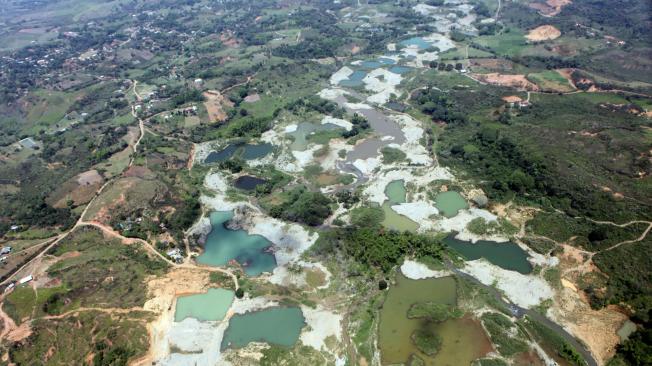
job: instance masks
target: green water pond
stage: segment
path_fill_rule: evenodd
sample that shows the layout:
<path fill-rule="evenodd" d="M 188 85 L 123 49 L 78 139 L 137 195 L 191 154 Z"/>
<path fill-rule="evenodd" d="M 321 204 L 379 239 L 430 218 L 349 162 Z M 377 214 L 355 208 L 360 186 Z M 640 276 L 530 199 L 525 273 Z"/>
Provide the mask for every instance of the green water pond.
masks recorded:
<path fill-rule="evenodd" d="M 231 230 L 226 227 L 226 223 L 233 218 L 233 211 L 218 211 L 210 214 L 210 218 L 212 229 L 207 237 L 203 253 L 197 259 L 197 263 L 215 266 L 223 266 L 227 265 L 229 261 L 234 260 L 241 264 L 244 268 L 245 273 L 250 276 L 256 276 L 266 272 L 271 272 L 276 266 L 276 261 L 274 255 L 267 250 L 271 247 L 272 243 L 264 237 L 260 235 L 251 235 L 243 230 Z"/>
<path fill-rule="evenodd" d="M 396 180 L 391 182 L 386 186 L 385 193 L 388 199 L 383 204 L 381 207 L 384 212 L 385 217 L 382 223 L 383 226 L 389 229 L 401 231 L 407 231 L 414 232 L 418 229 L 419 225 L 405 216 L 399 214 L 392 210 L 390 206 L 406 202 L 406 198 L 407 192 L 403 180 Z"/>
<path fill-rule="evenodd" d="M 194 318 L 203 321 L 218 321 L 224 318 L 234 299 L 234 291 L 219 288 L 217 289 L 209 289 L 206 293 L 183 296 L 177 298 L 175 312 L 175 322 L 179 322 L 187 318 Z"/>
<path fill-rule="evenodd" d="M 379 336 L 379 344 L 381 355 L 381 361 L 382 365 L 405 364 L 413 353 L 423 359 L 426 365 L 468 365 L 474 360 L 490 352 L 492 347 L 479 322 L 468 317 L 447 320 L 441 323 L 433 323 L 423 319 L 407 319 L 407 313 L 412 304 L 419 302 L 434 302 L 452 306 L 456 306 L 457 299 L 455 278 L 451 277 L 435 278 L 419 280 L 411 280 L 399 273 L 396 279 L 396 283 L 390 287 L 380 313 Z M 414 346 L 410 336 L 416 331 L 424 328 L 433 331 L 442 338 L 442 346 L 440 351 L 432 357 L 423 353 Z"/>
<path fill-rule="evenodd" d="M 301 330 L 305 325 L 305 319 L 300 308 L 296 307 L 275 307 L 257 311 L 235 315 L 229 320 L 229 325 L 224 334 L 221 346 L 223 350 L 227 348 L 240 348 L 244 347 L 251 342 L 264 342 L 289 347 L 293 346 L 298 340 Z"/>
<path fill-rule="evenodd" d="M 460 193 L 453 191 L 448 191 L 446 192 L 442 192 L 436 195 L 435 200 L 435 207 L 439 210 L 440 214 L 448 218 L 456 216 L 460 210 L 468 208 L 468 204 L 464 198 Z"/>
<path fill-rule="evenodd" d="M 442 241 L 454 250 L 459 253 L 467 260 L 474 260 L 484 258 L 491 263 L 507 270 L 516 271 L 523 274 L 528 274 L 532 272 L 533 268 L 528 259 L 528 253 L 515 243 L 511 242 L 500 243 L 491 241 L 479 240 L 475 243 L 461 240 L 455 238 L 455 234 L 451 234 Z"/>

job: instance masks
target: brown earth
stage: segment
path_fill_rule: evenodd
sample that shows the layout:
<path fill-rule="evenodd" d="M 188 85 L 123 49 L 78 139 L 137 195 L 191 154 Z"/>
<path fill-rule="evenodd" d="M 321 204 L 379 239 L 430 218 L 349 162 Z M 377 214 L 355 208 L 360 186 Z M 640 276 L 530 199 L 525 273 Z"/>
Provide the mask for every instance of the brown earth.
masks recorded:
<path fill-rule="evenodd" d="M 218 91 L 213 90 L 209 90 L 209 91 L 202 93 L 206 99 L 204 103 L 208 113 L 208 119 L 210 123 L 221 122 L 225 121 L 227 119 L 227 115 L 225 111 L 225 107 L 232 107 L 233 103 L 227 99 Z"/>
<path fill-rule="evenodd" d="M 150 179 L 154 177 L 155 176 L 153 172 L 149 169 L 147 167 L 141 166 L 130 166 L 123 174 L 123 176 L 128 177 L 136 177 L 146 179 Z"/>
<path fill-rule="evenodd" d="M 529 32 L 526 36 L 527 39 L 534 42 L 538 41 L 553 40 L 561 36 L 561 32 L 555 27 L 551 25 L 543 25 L 529 31 Z"/>
<path fill-rule="evenodd" d="M 79 174 L 77 180 L 80 185 L 88 185 L 100 183 L 103 183 L 103 179 L 102 177 L 97 170 L 93 169 Z"/>
<path fill-rule="evenodd" d="M 585 343 L 591 352 L 597 359 L 599 364 L 603 364 L 614 355 L 616 346 L 620 343 L 620 339 L 616 332 L 629 317 L 619 312 L 617 308 L 612 306 L 598 310 L 593 310 L 580 293 L 571 288 L 564 286 L 558 294 L 555 300 L 555 305 L 551 310 L 554 318 L 563 326 Z"/>
<path fill-rule="evenodd" d="M 560 13 L 563 7 L 573 2 L 570 0 L 546 0 L 545 2 L 541 1 L 535 1 L 529 4 L 529 7 L 539 11 L 540 15 L 547 17 L 551 17 L 556 15 Z"/>
<path fill-rule="evenodd" d="M 516 75 L 508 75 L 496 73 L 490 73 L 488 74 L 472 74 L 473 77 L 482 82 L 490 84 L 502 86 L 515 88 L 520 90 L 533 91 L 538 91 L 538 86 L 526 79 L 525 75 L 520 74 Z"/>

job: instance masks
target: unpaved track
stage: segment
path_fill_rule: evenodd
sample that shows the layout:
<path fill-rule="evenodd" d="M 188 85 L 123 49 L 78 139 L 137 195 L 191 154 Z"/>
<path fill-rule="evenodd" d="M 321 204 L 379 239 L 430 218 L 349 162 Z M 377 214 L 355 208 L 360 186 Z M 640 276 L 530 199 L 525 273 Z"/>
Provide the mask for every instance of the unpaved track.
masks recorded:
<path fill-rule="evenodd" d="M 98 228 L 106 235 L 117 238 L 126 243 L 138 242 L 144 246 L 146 250 L 163 260 L 170 265 L 175 267 L 194 268 L 200 268 L 207 271 L 220 272 L 230 276 L 234 283 L 236 290 L 238 287 L 238 281 L 236 276 L 228 270 L 214 267 L 197 266 L 192 264 L 178 264 L 172 261 L 158 251 L 147 241 L 137 238 L 128 238 L 123 236 L 109 227 L 101 223 L 93 221 L 84 221 L 87 212 L 106 187 L 114 181 L 119 175 L 106 181 L 95 194 L 85 207 L 74 226 L 67 231 L 36 245 L 44 245 L 44 249 L 33 258 L 20 267 L 11 275 L 7 277 L 4 281 L 0 282 L 1 287 L 12 281 L 20 273 L 37 262 L 52 248 L 64 239 L 77 228 L 83 226 L 92 226 Z M 140 136 L 133 147 L 134 153 L 137 152 L 138 146 L 145 133 L 144 121 L 138 117 L 140 132 Z M 143 99 L 137 91 L 137 80 L 132 82 L 134 93 L 138 101 Z M 247 77 L 245 82 L 229 87 L 232 88 L 249 83 L 256 74 Z M 132 105 L 132 113 L 137 119 L 134 105 Z M 131 167 L 135 158 L 133 155 L 128 166 Z M 49 245 L 45 245 L 50 240 L 54 240 Z M 0 296 L 0 300 L 4 299 L 4 294 Z"/>

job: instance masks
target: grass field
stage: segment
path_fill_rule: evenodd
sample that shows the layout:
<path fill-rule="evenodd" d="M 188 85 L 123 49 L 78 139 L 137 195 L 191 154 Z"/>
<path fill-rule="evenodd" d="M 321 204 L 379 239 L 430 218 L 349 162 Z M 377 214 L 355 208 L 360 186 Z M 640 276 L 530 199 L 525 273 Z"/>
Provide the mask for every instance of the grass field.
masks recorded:
<path fill-rule="evenodd" d="M 528 74 L 527 79 L 536 84 L 540 89 L 544 91 L 559 92 L 568 92 L 576 90 L 568 83 L 570 82 L 556 71 L 549 70 L 543 72 Z"/>

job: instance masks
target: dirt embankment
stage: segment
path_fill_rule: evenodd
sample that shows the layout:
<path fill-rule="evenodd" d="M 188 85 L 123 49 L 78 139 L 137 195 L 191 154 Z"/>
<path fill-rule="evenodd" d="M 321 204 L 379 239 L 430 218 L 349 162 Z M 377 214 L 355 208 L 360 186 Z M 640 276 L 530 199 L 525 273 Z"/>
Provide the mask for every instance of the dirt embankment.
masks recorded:
<path fill-rule="evenodd" d="M 536 42 L 540 41 L 553 40 L 561 36 L 561 32 L 555 27 L 551 25 L 543 25 L 530 30 L 526 37 L 529 41 Z"/>
<path fill-rule="evenodd" d="M 491 73 L 487 74 L 472 74 L 472 77 L 482 82 L 494 85 L 496 85 L 515 88 L 519 90 L 530 91 L 538 91 L 539 89 L 537 85 L 529 81 L 525 76 L 521 74 L 513 75 L 508 75 L 496 73 Z"/>
<path fill-rule="evenodd" d="M 233 103 L 222 95 L 219 91 L 211 90 L 203 93 L 205 100 L 204 104 L 207 110 L 209 122 L 212 123 L 216 123 L 225 121 L 227 119 L 226 108 L 233 107 Z"/>
<path fill-rule="evenodd" d="M 562 287 L 557 292 L 554 305 L 549 311 L 549 315 L 558 323 L 566 328 L 573 334 L 585 343 L 600 364 L 604 364 L 615 352 L 616 347 L 620 341 L 617 331 L 627 319 L 628 317 L 619 311 L 617 307 L 611 306 L 598 310 L 591 309 L 586 296 L 579 286 L 579 279 L 593 273 L 599 273 L 599 270 L 590 259 L 590 253 L 563 243 L 563 254 L 559 255 L 562 275 L 561 281 Z"/>
<path fill-rule="evenodd" d="M 209 271 L 204 271 L 200 268 L 175 268 L 162 277 L 153 278 L 148 283 L 148 294 L 150 299 L 145 303 L 143 309 L 158 314 L 154 321 L 148 324 L 148 330 L 150 338 L 150 348 L 146 356 L 136 362 L 139 365 L 150 365 L 156 360 L 162 359 L 169 353 L 168 332 L 174 320 L 174 302 L 176 298 L 181 295 L 205 292 L 209 284 Z"/>

